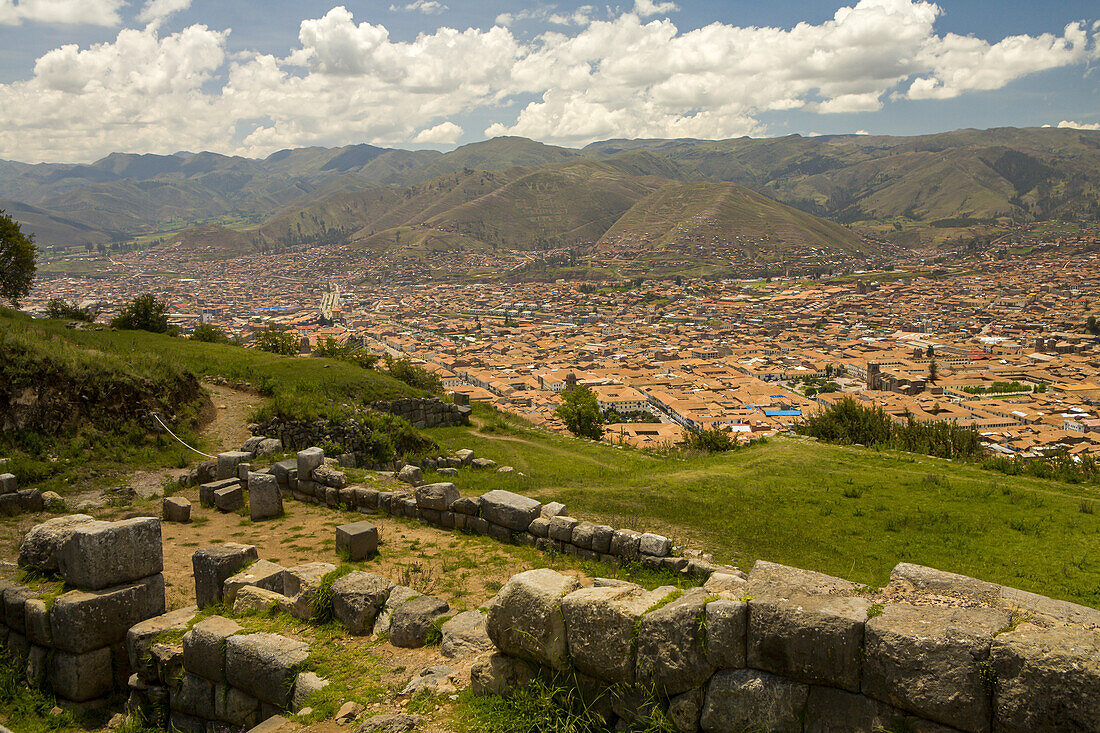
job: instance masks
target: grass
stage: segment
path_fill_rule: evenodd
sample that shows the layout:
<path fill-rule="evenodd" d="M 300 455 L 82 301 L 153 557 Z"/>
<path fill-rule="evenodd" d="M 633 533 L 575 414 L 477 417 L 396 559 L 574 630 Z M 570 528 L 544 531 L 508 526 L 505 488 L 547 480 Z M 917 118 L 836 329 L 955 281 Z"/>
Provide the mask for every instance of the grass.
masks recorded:
<path fill-rule="evenodd" d="M 517 468 L 514 474 L 465 471 L 453 480 L 467 496 L 499 488 L 566 503 L 572 514 L 615 526 L 662 532 L 680 544 L 713 552 L 718 559 L 748 568 L 760 558 L 819 571 L 875 586 L 884 586 L 895 563 L 906 560 L 1096 607 L 1100 605 L 1100 517 L 1080 507 L 1098 498 L 1097 489 L 1036 478 L 999 475 L 976 466 L 902 452 L 830 445 L 801 439 L 780 437 L 744 450 L 709 456 L 665 456 L 576 440 L 519 426 L 509 440 L 494 439 L 469 428 L 439 428 L 429 432 L 445 449 L 471 448 L 477 454 Z"/>

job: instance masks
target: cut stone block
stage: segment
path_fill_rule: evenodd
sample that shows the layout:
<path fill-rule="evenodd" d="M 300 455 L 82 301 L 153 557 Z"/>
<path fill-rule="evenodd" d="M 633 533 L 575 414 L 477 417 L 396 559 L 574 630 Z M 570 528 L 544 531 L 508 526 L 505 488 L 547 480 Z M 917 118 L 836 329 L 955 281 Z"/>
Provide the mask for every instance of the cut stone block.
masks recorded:
<path fill-rule="evenodd" d="M 165 614 L 164 578 L 160 573 L 134 583 L 93 591 L 74 590 L 57 596 L 50 611 L 51 634 L 54 646 L 63 651 L 80 654 L 123 641 L 131 627 L 139 622 Z"/>
<path fill-rule="evenodd" d="M 618 529 L 614 534 L 612 538 L 609 553 L 614 556 L 630 560 L 636 559 L 639 555 L 639 548 L 641 533 L 628 529 Z"/>
<path fill-rule="evenodd" d="M 3 590 L 4 621 L 7 627 L 20 634 L 25 634 L 26 630 L 25 619 L 25 605 L 28 600 L 34 598 L 37 594 L 29 588 L 13 584 Z"/>
<path fill-rule="evenodd" d="M 469 516 L 478 516 L 480 513 L 480 497 L 463 497 L 453 501 L 450 510 L 458 514 L 463 514 Z"/>
<path fill-rule="evenodd" d="M 1057 627 L 1046 629 L 1029 626 L 996 636 L 993 641 L 990 655 L 997 686 L 994 711 L 994 729 L 1006 733 L 1048 730 L 1088 730 L 1100 727 L 1100 630 L 1077 627 Z"/>
<path fill-rule="evenodd" d="M 474 665 L 471 670 L 471 692 L 476 696 L 505 696 L 527 684 L 536 677 L 536 670 L 527 662 L 498 652 L 493 654 L 489 658 Z"/>
<path fill-rule="evenodd" d="M 403 586 L 396 586 L 391 590 L 385 605 L 376 617 L 374 628 L 374 634 L 389 634 L 390 624 L 393 613 L 397 608 L 421 594 L 411 588 Z"/>
<path fill-rule="evenodd" d="M 313 470 L 319 466 L 323 465 L 325 456 L 323 450 L 317 447 L 312 447 L 298 452 L 296 457 L 297 461 L 297 474 L 299 482 L 306 480 L 313 480 Z"/>
<path fill-rule="evenodd" d="M 449 510 L 452 503 L 459 498 L 459 492 L 453 483 L 441 483 L 425 484 L 417 487 L 414 493 L 418 508 L 443 512 Z"/>
<path fill-rule="evenodd" d="M 18 561 L 20 567 L 29 568 L 46 573 L 56 572 L 58 568 L 58 557 L 62 546 L 76 528 L 97 521 L 91 516 L 80 514 L 54 518 L 33 527 L 26 535 L 20 547 Z"/>
<path fill-rule="evenodd" d="M 753 599 L 749 601 L 749 623 L 747 649 L 747 666 L 802 682 L 832 686 L 852 692 L 860 692 L 861 662 L 863 651 L 864 625 L 871 600 L 860 597 L 826 596 L 802 596 L 790 599 Z"/>
<path fill-rule="evenodd" d="M 274 475 L 250 472 L 248 476 L 250 519 L 255 522 L 270 518 L 282 516 L 284 512 L 282 497 L 278 483 Z"/>
<path fill-rule="evenodd" d="M 544 517 L 538 517 L 532 521 L 528 528 L 528 532 L 539 538 L 547 538 L 548 536 L 550 520 Z"/>
<path fill-rule="evenodd" d="M 707 604 L 706 611 L 707 652 L 709 661 L 718 669 L 738 669 L 746 666 L 746 644 L 748 620 L 748 606 L 744 602 L 726 599 L 718 599 Z"/>
<path fill-rule="evenodd" d="M 305 643 L 270 633 L 256 633 L 229 637 L 226 644 L 226 677 L 229 684 L 262 701 L 283 709 L 288 707 L 299 668 L 308 658 L 309 650 Z"/>
<path fill-rule="evenodd" d="M 653 557 L 665 557 L 669 555 L 673 544 L 669 538 L 659 535 L 651 533 L 644 533 L 639 538 L 639 552 L 643 555 L 647 555 Z"/>
<path fill-rule="evenodd" d="M 84 653 L 76 654 L 56 650 L 50 655 L 48 679 L 53 692 L 61 697 L 74 702 L 85 702 L 101 697 L 111 691 L 114 686 L 111 652 L 110 648 L 101 648 Z"/>
<path fill-rule="evenodd" d="M 637 635 L 637 682 L 643 686 L 667 697 L 678 695 L 705 684 L 715 669 L 707 654 L 707 629 L 703 626 L 706 616 L 706 603 L 709 593 L 700 587 L 687 590 L 678 598 L 642 616 Z"/>
<path fill-rule="evenodd" d="M 173 711 L 194 717 L 203 720 L 211 720 L 215 718 L 216 713 L 214 701 L 215 683 L 202 677 L 189 672 L 184 672 L 179 685 L 170 696 L 170 704 Z"/>
<path fill-rule="evenodd" d="M 191 502 L 185 498 L 181 497 L 165 497 L 162 503 L 162 511 L 164 520 L 169 522 L 186 523 L 190 521 L 191 509 Z"/>
<path fill-rule="evenodd" d="M 548 537 L 559 542 L 571 544 L 574 530 L 579 525 L 579 521 L 575 518 L 562 515 L 550 517 L 548 527 Z"/>
<path fill-rule="evenodd" d="M 126 636 L 126 644 L 130 667 L 135 674 L 144 682 L 154 684 L 159 681 L 158 672 L 152 652 L 155 637 L 167 632 L 186 630 L 197 611 L 197 606 L 190 606 L 142 621 L 130 627 Z"/>
<path fill-rule="evenodd" d="M 210 507 L 215 507 L 215 493 L 221 489 L 235 487 L 239 486 L 239 479 L 233 478 L 215 481 L 202 484 L 199 488 L 199 498 L 201 506 Z"/>
<path fill-rule="evenodd" d="M 334 564 L 320 562 L 312 562 L 288 568 L 284 576 L 284 587 L 283 594 L 291 599 L 290 613 L 299 619 L 309 619 L 312 615 L 312 604 L 313 596 L 325 575 L 337 568 Z"/>
<path fill-rule="evenodd" d="M 245 462 L 251 459 L 251 454 L 243 451 L 230 451 L 218 454 L 217 461 L 216 480 L 234 479 L 238 479 L 238 468 L 240 463 Z"/>
<path fill-rule="evenodd" d="M 240 616 L 257 613 L 262 614 L 268 613 L 274 610 L 281 610 L 289 612 L 293 604 L 292 600 L 277 592 L 255 586 L 247 585 L 239 589 L 234 599 L 232 608 L 235 615 Z"/>
<path fill-rule="evenodd" d="M 417 466 L 406 464 L 395 474 L 395 478 L 402 482 L 418 487 L 424 483 L 421 469 Z"/>
<path fill-rule="evenodd" d="M 491 523 L 516 531 L 526 531 L 532 520 L 539 516 L 542 504 L 537 501 L 511 492 L 500 490 L 493 490 L 481 496 L 481 516 Z"/>
<path fill-rule="evenodd" d="M 592 550 L 592 542 L 594 533 L 596 528 L 596 524 L 586 521 L 580 521 L 573 528 L 570 541 L 573 545 L 581 549 Z"/>
<path fill-rule="evenodd" d="M 331 590 L 334 614 L 353 635 L 364 635 L 372 632 L 377 615 L 385 606 L 395 585 L 387 579 L 379 576 L 361 571 L 354 571 L 332 583 Z"/>
<path fill-rule="evenodd" d="M 303 672 L 298 675 L 296 680 L 292 697 L 292 709 L 297 711 L 307 704 L 310 697 L 322 690 L 330 684 L 329 680 L 320 677 L 314 673 L 310 672 Z"/>
<path fill-rule="evenodd" d="M 159 573 L 163 570 L 163 556 L 160 519 L 139 517 L 115 522 L 98 522 L 84 523 L 74 528 L 61 547 L 58 557 L 59 572 L 70 585 L 83 589 L 96 590 L 127 583 Z"/>
<path fill-rule="evenodd" d="M 289 486 L 289 480 L 291 471 L 297 471 L 297 458 L 281 460 L 273 464 L 271 470 L 277 481 L 280 485 Z"/>
<path fill-rule="evenodd" d="M 610 554 L 611 541 L 614 535 L 614 529 L 606 525 L 596 525 L 592 531 L 591 544 L 591 550 L 602 555 Z"/>
<path fill-rule="evenodd" d="M 492 642 L 488 637 L 487 628 L 487 615 L 476 608 L 456 615 L 441 626 L 442 638 L 440 652 L 446 658 L 454 658 L 470 656 L 474 656 L 494 649 Z"/>
<path fill-rule="evenodd" d="M 656 603 L 656 596 L 633 584 L 619 586 L 583 588 L 567 595 L 561 601 L 562 614 L 564 618 L 568 644 L 574 667 L 581 673 L 615 684 L 633 684 L 635 675 L 635 660 L 632 651 L 638 620 Z"/>
<path fill-rule="evenodd" d="M 190 672 L 215 682 L 224 682 L 226 678 L 225 648 L 229 637 L 240 632 L 242 628 L 234 621 L 218 616 L 211 616 L 194 625 L 182 638 L 184 667 Z"/>
<path fill-rule="evenodd" d="M 282 593 L 285 583 L 284 578 L 285 568 L 275 563 L 261 559 L 225 580 L 222 589 L 222 597 L 226 604 L 232 605 L 239 589 L 245 586 L 253 586 L 276 592 Z"/>
<path fill-rule="evenodd" d="M 888 705 L 864 696 L 828 687 L 812 686 L 810 690 L 807 703 L 805 733 L 864 733 L 868 731 L 906 731 L 911 730 L 915 733 L 932 733 L 924 727 L 919 728 L 909 723 L 905 714 Z M 929 727 L 936 724 L 924 723 Z"/>
<path fill-rule="evenodd" d="M 505 653 L 562 670 L 569 667 L 565 627 L 561 607 L 562 599 L 580 587 L 577 580 L 548 569 L 538 569 L 520 573 L 512 577 L 488 605 L 488 633 L 498 648 Z"/>
<path fill-rule="evenodd" d="M 709 682 L 700 723 L 702 730 L 708 733 L 725 733 L 729 731 L 765 730 L 774 733 L 801 733 L 803 712 L 808 698 L 808 686 L 766 673 L 753 670 L 727 670 L 716 672 Z"/>
<path fill-rule="evenodd" d="M 1000 610 L 981 608 L 954 608 L 892 604 L 886 606 L 882 614 L 867 621 L 865 625 L 865 656 L 862 686 L 863 694 L 928 719 L 975 733 L 989 730 L 991 711 L 990 693 L 982 671 L 982 663 L 987 661 L 992 637 L 1009 623 L 1009 613 Z"/>
<path fill-rule="evenodd" d="M 860 584 L 820 573 L 764 561 L 758 560 L 749 574 L 745 589 L 745 594 L 754 598 L 777 597 L 790 597 L 794 595 L 831 595 L 854 596 L 866 588 Z"/>
<path fill-rule="evenodd" d="M 231 543 L 225 543 L 198 550 L 194 553 L 192 559 L 196 593 L 196 604 L 201 608 L 223 600 L 223 584 L 227 579 L 258 559 L 258 553 L 254 546 Z"/>
<path fill-rule="evenodd" d="M 24 605 L 24 619 L 25 633 L 30 643 L 46 647 L 52 646 L 52 634 L 48 610 L 45 601 L 37 598 L 27 599 Z"/>
<path fill-rule="evenodd" d="M 441 599 L 424 595 L 410 600 L 395 609 L 390 620 L 389 639 L 393 646 L 401 648 L 419 648 L 426 644 L 428 634 L 434 622 L 451 611 L 449 605 Z"/>
<path fill-rule="evenodd" d="M 18 482 L 16 476 L 10 473 L 0 474 L 0 494 L 10 494 L 15 493 L 18 489 Z"/>
<path fill-rule="evenodd" d="M 349 561 L 358 561 L 366 559 L 372 556 L 377 552 L 378 540 L 378 530 L 371 522 L 362 521 L 336 527 L 336 549 L 338 554 L 346 553 Z"/>
<path fill-rule="evenodd" d="M 238 485 L 217 489 L 214 493 L 214 506 L 220 511 L 224 513 L 234 512 L 243 507 L 245 502 L 244 490 Z"/>

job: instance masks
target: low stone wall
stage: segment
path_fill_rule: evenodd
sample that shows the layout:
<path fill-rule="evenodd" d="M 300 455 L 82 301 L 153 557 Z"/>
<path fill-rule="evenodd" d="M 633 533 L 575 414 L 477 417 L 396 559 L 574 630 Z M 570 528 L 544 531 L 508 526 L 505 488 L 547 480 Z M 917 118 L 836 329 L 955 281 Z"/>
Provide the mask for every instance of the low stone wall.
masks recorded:
<path fill-rule="evenodd" d="M 245 731 L 269 718 L 291 709 L 294 696 L 314 691 L 310 684 L 316 676 L 298 671 L 308 657 L 309 647 L 303 642 L 271 633 L 243 633 L 242 627 L 233 620 L 219 616 L 211 616 L 193 624 L 196 606 L 169 613 L 134 626 L 127 636 L 127 646 L 135 671 L 129 682 L 128 712 L 139 715 L 151 727 L 185 733 L 206 733 L 210 731 Z M 174 638 L 172 632 L 186 632 Z"/>
<path fill-rule="evenodd" d="M 34 686 L 48 686 L 60 699 L 81 705 L 125 689 L 131 670 L 125 642 L 127 632 L 135 623 L 165 613 L 165 596 L 160 521 L 154 518 L 139 518 L 115 522 L 98 521 L 87 515 L 72 515 L 47 521 L 29 531 L 20 549 L 19 566 L 37 573 L 57 576 L 72 590 L 52 596 L 13 582 L 3 582 L 0 632 L 10 656 L 26 668 L 27 681 Z"/>
<path fill-rule="evenodd" d="M 471 409 L 467 406 L 444 402 L 435 398 L 403 398 L 389 402 L 375 402 L 370 405 L 373 409 L 395 415 L 404 419 L 417 428 L 452 427 L 469 424 Z"/>
<path fill-rule="evenodd" d="M 1100 730 L 1100 626 L 1095 611 L 1086 623 L 1071 623 L 1058 603 L 1021 621 L 1020 612 L 1001 605 L 962 605 L 961 600 L 876 602 L 865 587 L 838 578 L 759 561 L 749 574 L 742 593 L 697 587 L 680 593 L 669 587 L 649 591 L 625 582 L 580 589 L 577 580 L 546 569 L 514 575 L 488 606 L 487 632 L 500 653 L 471 671 L 475 694 L 507 694 L 515 685 L 537 674 L 564 672 L 609 724 L 627 727 L 657 707 L 684 733 L 748 730 L 811 731 L 1073 731 Z M 921 567 L 917 574 L 964 592 L 970 580 Z M 899 566 L 894 581 L 904 585 L 917 566 Z"/>

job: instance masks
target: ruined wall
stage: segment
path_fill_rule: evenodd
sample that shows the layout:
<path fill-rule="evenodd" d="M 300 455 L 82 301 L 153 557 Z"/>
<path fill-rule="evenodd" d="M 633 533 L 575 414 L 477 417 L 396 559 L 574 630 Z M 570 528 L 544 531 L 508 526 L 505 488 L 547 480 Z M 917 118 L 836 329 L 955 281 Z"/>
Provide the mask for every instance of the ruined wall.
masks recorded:
<path fill-rule="evenodd" d="M 99 521 L 81 514 L 53 519 L 30 530 L 20 550 L 19 566 L 39 574 L 57 574 L 71 590 L 55 595 L 9 581 L 2 583 L 3 612 L 0 632 L 10 656 L 25 667 L 28 683 L 48 686 L 60 698 L 75 703 L 89 702 L 126 688 L 131 669 L 125 642 L 128 629 L 138 622 L 164 613 L 165 602 L 160 522 L 154 518 L 139 518 L 115 522 Z"/>

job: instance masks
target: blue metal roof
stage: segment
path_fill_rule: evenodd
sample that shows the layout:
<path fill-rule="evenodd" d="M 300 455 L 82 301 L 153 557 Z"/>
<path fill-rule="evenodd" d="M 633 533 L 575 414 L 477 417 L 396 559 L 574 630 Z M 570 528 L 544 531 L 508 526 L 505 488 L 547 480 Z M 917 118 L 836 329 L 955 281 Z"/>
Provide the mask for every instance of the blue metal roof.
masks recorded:
<path fill-rule="evenodd" d="M 801 410 L 765 410 L 764 413 L 766 416 L 773 417 L 796 416 L 801 416 L 802 414 Z"/>

